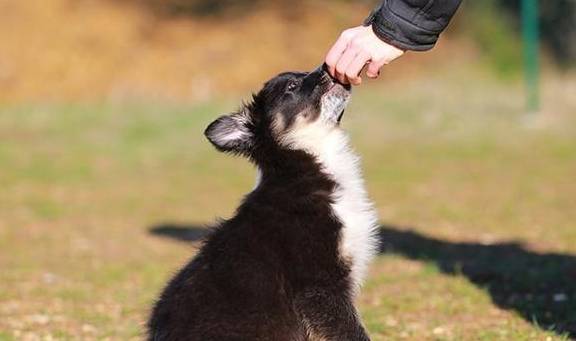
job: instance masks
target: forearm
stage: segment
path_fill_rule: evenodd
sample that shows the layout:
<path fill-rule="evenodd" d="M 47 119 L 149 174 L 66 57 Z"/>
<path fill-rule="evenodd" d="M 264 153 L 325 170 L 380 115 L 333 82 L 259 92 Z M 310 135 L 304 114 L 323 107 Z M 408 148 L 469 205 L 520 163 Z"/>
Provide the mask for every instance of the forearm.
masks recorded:
<path fill-rule="evenodd" d="M 432 48 L 435 44 L 440 34 L 447 26 L 460 4 L 462 0 L 384 0 L 379 8 L 374 10 L 366 20 L 364 25 L 371 25 L 374 32 L 380 39 L 397 47 L 407 50 L 424 51 Z"/>

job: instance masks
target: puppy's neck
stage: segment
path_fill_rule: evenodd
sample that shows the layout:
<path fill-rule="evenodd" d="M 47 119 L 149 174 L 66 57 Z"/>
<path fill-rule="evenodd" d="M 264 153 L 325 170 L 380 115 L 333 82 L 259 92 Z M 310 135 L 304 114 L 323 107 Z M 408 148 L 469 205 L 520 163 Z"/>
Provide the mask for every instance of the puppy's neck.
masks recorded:
<path fill-rule="evenodd" d="M 290 136 L 285 140 L 293 147 L 302 150 L 313 156 L 315 160 L 320 166 L 320 171 L 326 174 L 341 187 L 348 187 L 349 183 L 358 181 L 362 182 L 359 162 L 359 158 L 355 153 L 351 147 L 348 135 L 342 130 L 338 128 L 328 129 L 314 129 L 312 126 L 310 130 L 303 129 L 292 136 Z"/>
<path fill-rule="evenodd" d="M 275 155 L 274 159 L 270 158 L 265 162 L 259 163 L 257 167 L 257 172 L 255 190 L 259 188 L 263 189 L 286 190 L 291 192 L 296 188 L 302 189 L 298 193 L 306 195 L 306 193 L 315 192 L 319 190 L 330 192 L 334 190 L 336 184 L 332 178 L 326 171 L 316 156 L 302 150 L 285 150 L 279 155 Z"/>

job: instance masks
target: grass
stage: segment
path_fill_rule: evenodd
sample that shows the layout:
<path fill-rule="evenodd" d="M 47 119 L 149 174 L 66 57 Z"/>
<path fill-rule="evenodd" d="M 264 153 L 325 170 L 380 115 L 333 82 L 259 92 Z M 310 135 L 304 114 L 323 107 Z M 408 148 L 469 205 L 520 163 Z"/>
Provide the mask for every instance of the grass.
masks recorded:
<path fill-rule="evenodd" d="M 395 84 L 384 78 L 382 87 L 359 90 L 344 121 L 363 159 L 368 186 L 382 219 L 383 252 L 375 262 L 358 303 L 373 340 L 563 340 L 576 333 L 576 211 L 576 141 L 574 137 L 574 99 L 554 90 L 558 83 L 546 83 L 544 120 L 527 124 L 522 112 L 520 91 L 515 84 L 500 84 L 487 79 L 474 84 L 455 74 L 442 81 L 439 77 L 412 83 Z M 244 161 L 215 153 L 200 133 L 216 114 L 232 109 L 237 101 L 215 101 L 201 105 L 158 104 L 69 104 L 1 106 L 0 111 L 0 283 L 0 340 L 33 339 L 140 339 L 143 322 L 155 296 L 170 275 L 194 253 L 194 244 L 158 237 L 158 226 L 170 224 L 188 229 L 231 214 L 243 194 L 251 188 L 254 176 L 252 167 Z"/>

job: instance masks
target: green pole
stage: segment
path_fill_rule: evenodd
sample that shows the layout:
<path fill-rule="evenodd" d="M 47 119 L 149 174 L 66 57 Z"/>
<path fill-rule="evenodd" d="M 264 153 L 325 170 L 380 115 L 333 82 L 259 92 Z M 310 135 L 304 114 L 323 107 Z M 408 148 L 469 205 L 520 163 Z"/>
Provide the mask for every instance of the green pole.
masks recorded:
<path fill-rule="evenodd" d="M 539 92 L 539 43 L 538 0 L 522 0 L 522 29 L 523 43 L 524 69 L 526 88 L 526 108 L 529 113 L 537 113 L 540 107 Z"/>

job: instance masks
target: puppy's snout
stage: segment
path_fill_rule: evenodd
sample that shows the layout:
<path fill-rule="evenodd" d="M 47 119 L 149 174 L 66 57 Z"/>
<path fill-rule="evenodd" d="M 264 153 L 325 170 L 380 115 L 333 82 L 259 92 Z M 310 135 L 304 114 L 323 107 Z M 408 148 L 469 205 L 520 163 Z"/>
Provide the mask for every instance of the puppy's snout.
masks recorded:
<path fill-rule="evenodd" d="M 322 70 L 322 81 L 325 83 L 331 83 L 336 81 L 336 80 L 329 72 L 328 64 L 324 63 L 318 68 Z"/>
<path fill-rule="evenodd" d="M 325 63 L 313 71 L 308 74 L 304 80 L 304 86 L 309 88 L 313 88 L 319 86 L 328 84 L 332 82 L 332 78 L 327 71 L 327 67 Z"/>
<path fill-rule="evenodd" d="M 304 85 L 308 87 L 312 88 L 317 85 L 322 75 L 322 71 L 319 67 L 317 69 L 311 72 L 305 77 L 304 81 Z"/>
<path fill-rule="evenodd" d="M 321 76 L 320 83 L 323 84 L 329 84 L 333 82 L 334 81 L 330 74 L 326 71 L 323 71 Z"/>

